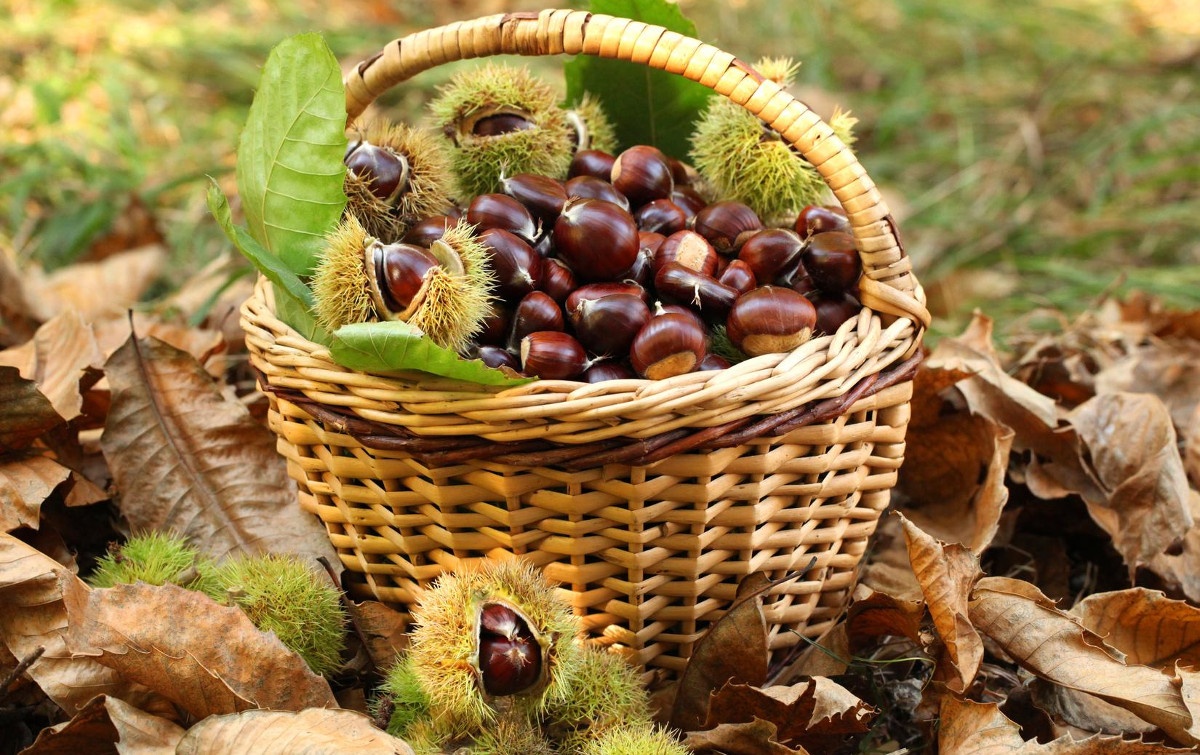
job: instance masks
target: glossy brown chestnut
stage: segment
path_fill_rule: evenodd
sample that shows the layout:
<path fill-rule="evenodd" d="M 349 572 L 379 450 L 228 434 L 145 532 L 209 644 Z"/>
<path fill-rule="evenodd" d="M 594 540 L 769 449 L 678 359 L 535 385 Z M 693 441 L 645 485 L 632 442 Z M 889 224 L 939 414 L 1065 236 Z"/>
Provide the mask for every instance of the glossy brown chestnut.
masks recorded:
<path fill-rule="evenodd" d="M 774 281 L 780 273 L 800 257 L 803 247 L 803 243 L 799 235 L 787 229 L 772 228 L 759 230 L 742 243 L 736 258 L 745 262 L 752 270 L 756 280 L 767 282 Z"/>
<path fill-rule="evenodd" d="M 426 274 L 433 268 L 438 266 L 438 260 L 424 248 L 411 244 L 398 243 L 385 245 L 381 244 L 376 245 L 373 253 L 379 290 L 388 309 L 395 313 L 402 313 L 415 303 L 419 304 L 418 298 L 424 285 Z"/>
<path fill-rule="evenodd" d="M 801 236 L 806 238 L 814 234 L 828 231 L 851 232 L 851 226 L 844 210 L 837 206 L 808 205 L 802 209 L 798 215 L 794 225 L 794 230 Z"/>
<path fill-rule="evenodd" d="M 361 140 L 354 149 L 347 154 L 344 161 L 348 169 L 365 182 L 372 195 L 386 203 L 392 203 L 407 187 L 409 167 L 406 159 L 393 151 Z"/>
<path fill-rule="evenodd" d="M 483 605 L 478 622 L 478 653 L 477 664 L 485 691 L 492 696 L 504 696 L 516 694 L 532 688 L 541 681 L 543 659 L 542 650 L 526 620 L 510 607 L 499 603 L 491 603 Z"/>
<path fill-rule="evenodd" d="M 509 231 L 532 244 L 536 242 L 539 230 L 538 226 L 530 212 L 523 204 L 508 195 L 495 193 L 477 195 L 471 202 L 466 213 L 467 222 L 476 226 L 476 233 L 491 228 L 498 228 Z"/>
<path fill-rule="evenodd" d="M 734 259 L 726 265 L 717 278 L 719 282 L 732 288 L 737 291 L 739 295 L 743 294 L 757 287 L 757 278 L 749 265 L 740 259 Z"/>
<path fill-rule="evenodd" d="M 784 287 L 768 285 L 756 289 L 739 297 L 730 310 L 726 322 L 727 334 L 734 345 L 740 350 L 750 356 L 790 351 L 809 339 L 816 324 L 816 312 L 811 302 L 801 294 Z"/>
<path fill-rule="evenodd" d="M 802 255 L 803 265 L 819 290 L 830 293 L 840 293 L 850 290 L 858 280 L 861 273 L 861 261 L 852 236 L 846 233 L 830 231 L 813 234 L 808 240 Z"/>
<path fill-rule="evenodd" d="M 589 176 L 601 179 L 606 182 L 610 180 L 615 157 L 608 153 L 598 150 L 587 149 L 576 152 L 569 166 L 567 176 L 569 180 L 578 176 Z"/>
<path fill-rule="evenodd" d="M 573 336 L 561 331 L 538 331 L 525 336 L 520 342 L 521 370 L 524 374 L 545 379 L 571 379 L 580 376 L 588 366 L 588 360 L 584 348 Z"/>
<path fill-rule="evenodd" d="M 729 368 L 731 364 L 728 360 L 721 356 L 710 352 L 701 360 L 697 367 L 697 371 L 710 371 L 721 370 Z"/>
<path fill-rule="evenodd" d="M 476 343 L 483 345 L 489 345 L 502 346 L 506 345 L 509 333 L 511 329 L 511 310 L 498 301 L 493 301 L 489 308 L 489 313 L 483 318 L 481 331 L 475 338 Z"/>
<path fill-rule="evenodd" d="M 540 287 L 543 267 L 543 260 L 528 243 L 511 232 L 498 228 L 489 228 L 479 234 L 479 239 L 488 251 L 488 263 L 495 276 L 497 283 L 497 293 L 501 298 L 510 303 L 518 302 L 528 293 Z"/>
<path fill-rule="evenodd" d="M 656 199 L 641 206 L 633 214 L 636 223 L 641 231 L 651 231 L 669 235 L 686 228 L 688 215 L 684 210 L 669 199 Z"/>
<path fill-rule="evenodd" d="M 676 263 L 707 276 L 713 276 L 719 263 L 718 255 L 710 243 L 698 233 L 688 230 L 681 230 L 666 237 L 657 250 L 654 257 L 654 267 L 656 275 L 661 268 L 670 263 Z"/>
<path fill-rule="evenodd" d="M 502 192 L 516 199 L 528 209 L 532 215 L 544 222 L 551 222 L 560 213 L 567 196 L 563 182 L 547 176 L 528 173 L 522 173 L 510 177 L 502 178 L 500 182 Z"/>
<path fill-rule="evenodd" d="M 577 288 L 567 296 L 564 305 L 564 309 L 568 317 L 586 301 L 593 301 L 608 296 L 619 294 L 624 294 L 636 296 L 649 306 L 650 296 L 646 289 L 635 282 L 627 280 L 585 284 Z"/>
<path fill-rule="evenodd" d="M 585 175 L 569 179 L 564 185 L 568 198 L 577 198 L 598 199 L 612 203 L 627 211 L 631 208 L 628 199 L 611 185 L 608 181 L 600 178 Z"/>
<path fill-rule="evenodd" d="M 632 367 L 641 377 L 649 379 L 663 379 L 693 371 L 707 353 L 707 347 L 704 328 L 694 316 L 670 312 L 656 315 L 639 331 L 630 348 L 630 359 Z"/>
<path fill-rule="evenodd" d="M 625 363 L 606 360 L 594 362 L 582 375 L 581 379 L 586 382 L 593 383 L 622 379 L 636 379 L 637 375 Z"/>
<path fill-rule="evenodd" d="M 720 254 L 731 254 L 736 247 L 739 236 L 744 233 L 757 231 L 763 227 L 762 222 L 754 211 L 743 203 L 732 200 L 725 200 L 708 205 L 697 213 L 692 224 L 692 229 L 706 238 Z"/>
<path fill-rule="evenodd" d="M 671 262 L 661 267 L 655 277 L 655 290 L 663 299 L 692 308 L 707 320 L 717 320 L 725 317 L 738 297 L 738 291 L 710 277 L 675 262 Z"/>
<path fill-rule="evenodd" d="M 476 136 L 498 136 L 512 132 L 531 129 L 537 127 L 534 122 L 520 114 L 514 113 L 497 113 L 479 119 L 473 124 L 472 133 Z"/>
<path fill-rule="evenodd" d="M 816 332 L 824 334 L 833 334 L 848 320 L 857 316 L 861 310 L 862 305 L 856 298 L 848 294 L 820 294 L 811 298 L 816 311 Z"/>
<path fill-rule="evenodd" d="M 449 215 L 438 215 L 425 218 L 412 225 L 404 234 L 401 240 L 405 243 L 409 243 L 428 248 L 443 236 L 447 229 L 456 225 L 457 219 Z"/>
<path fill-rule="evenodd" d="M 567 202 L 553 229 L 553 242 L 558 255 L 573 271 L 577 280 L 582 282 L 613 280 L 625 273 L 633 264 L 639 249 L 638 228 L 629 213 L 611 203 L 595 199 L 573 199 Z"/>
<path fill-rule="evenodd" d="M 539 289 L 547 294 L 555 301 L 562 304 L 571 292 L 577 288 L 577 282 L 572 271 L 560 260 L 553 258 L 545 258 L 542 264 L 542 277 Z"/>
<path fill-rule="evenodd" d="M 628 198 L 631 206 L 638 207 L 656 199 L 669 198 L 674 186 L 671 168 L 665 155 L 655 147 L 647 145 L 636 145 L 625 150 L 616 156 L 612 169 L 610 181 L 614 187 Z"/>
<path fill-rule="evenodd" d="M 689 225 L 694 222 L 694 218 L 708 203 L 695 189 L 689 186 L 681 186 L 677 185 L 671 196 L 672 201 L 686 213 Z"/>
<path fill-rule="evenodd" d="M 498 368 L 503 367 L 508 368 L 516 372 L 520 370 L 520 366 L 518 358 L 510 351 L 500 346 L 487 344 L 478 346 L 477 352 L 478 358 L 486 365 L 493 368 Z"/>
<path fill-rule="evenodd" d="M 509 348 L 516 350 L 523 338 L 531 333 L 541 331 L 562 331 L 565 327 L 565 318 L 559 305 L 548 295 L 540 291 L 533 291 L 526 295 L 515 308 L 512 318 L 511 331 L 508 341 Z"/>
<path fill-rule="evenodd" d="M 600 357 L 623 357 L 628 353 L 634 338 L 651 317 L 650 309 L 640 296 L 630 294 L 612 294 L 596 299 L 585 299 L 571 312 L 569 318 L 575 336 L 590 354 Z"/>

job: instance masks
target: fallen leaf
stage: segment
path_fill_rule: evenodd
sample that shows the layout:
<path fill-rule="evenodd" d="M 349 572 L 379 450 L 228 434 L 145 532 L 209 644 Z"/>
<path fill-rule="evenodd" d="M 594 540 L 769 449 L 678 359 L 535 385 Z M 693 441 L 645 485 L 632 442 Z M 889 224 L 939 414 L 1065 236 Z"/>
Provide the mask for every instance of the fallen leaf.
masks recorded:
<path fill-rule="evenodd" d="M 139 302 L 142 296 L 160 275 L 167 260 L 166 249 L 159 245 L 150 245 L 111 256 L 97 262 L 83 262 L 61 268 L 47 275 L 31 268 L 25 278 L 26 296 L 38 319 L 45 321 L 68 309 L 75 309 L 88 321 L 95 321 L 107 316 L 120 316 Z"/>
<path fill-rule="evenodd" d="M 1192 751 L 1167 747 L 1159 743 L 1126 740 L 1118 736 L 1109 737 L 1098 735 L 1080 740 L 1063 737 L 1044 744 L 1032 740 L 1027 742 L 1023 740 L 1018 725 L 1003 715 L 995 703 L 981 703 L 960 699 L 947 695 L 941 699 L 941 721 L 938 732 L 938 752 L 956 755 L 1155 755 L 1166 753 Z"/>
<path fill-rule="evenodd" d="M 1189 491 L 1188 506 L 1194 523 L 1179 543 L 1178 552 L 1160 553 L 1147 564 L 1146 568 L 1161 579 L 1164 586 L 1175 592 L 1181 593 L 1195 603 L 1200 603 L 1200 524 L 1196 524 L 1200 519 L 1200 493 L 1194 488 Z"/>
<path fill-rule="evenodd" d="M 673 726 L 683 731 L 699 730 L 705 722 L 711 694 L 728 683 L 762 684 L 767 677 L 769 656 L 767 627 L 763 608 L 762 593 L 769 583 L 763 574 L 746 577 L 738 590 L 739 598 L 720 619 L 715 622 L 697 643 L 680 679 L 670 720 Z"/>
<path fill-rule="evenodd" d="M 0 453 L 22 450 L 44 434 L 64 422 L 51 403 L 40 391 L 32 380 L 21 377 L 17 368 L 10 366 L 0 366 Z"/>
<path fill-rule="evenodd" d="M 1117 393 L 1098 395 L 1077 408 L 1068 418 L 1084 446 L 1082 462 L 1096 481 L 1096 490 L 1080 490 L 1091 516 L 1113 538 L 1113 543 L 1131 570 L 1155 557 L 1184 536 L 1193 523 L 1188 506 L 1188 486 L 1170 418 L 1162 402 L 1149 394 Z"/>
<path fill-rule="evenodd" d="M 147 713 L 115 697 L 103 695 L 94 698 L 69 721 L 41 732 L 33 745 L 22 751 L 22 755 L 76 755 L 80 753 L 95 752 L 102 748 L 124 755 L 174 755 L 177 745 L 184 735 L 184 729 L 172 721 Z"/>
<path fill-rule="evenodd" d="M 1200 609 L 1183 601 L 1169 599 L 1161 592 L 1137 588 L 1093 594 L 1078 603 L 1070 611 L 1087 629 L 1104 638 L 1106 644 L 1122 652 L 1128 661 L 1169 671 L 1177 664 L 1200 669 Z"/>
<path fill-rule="evenodd" d="M 1198 404 L 1187 424 L 1184 436 L 1184 451 L 1183 456 L 1186 473 L 1194 489 L 1200 488 L 1200 404 Z"/>
<path fill-rule="evenodd" d="M 29 657 L 40 647 L 46 648 L 44 653 L 26 672 L 53 702 L 72 715 L 96 695 L 105 694 L 123 699 L 144 709 L 159 713 L 163 711 L 165 701 L 90 658 L 74 656 L 67 647 L 64 635 L 70 627 L 63 599 L 64 586 L 72 585 L 84 590 L 86 586 L 66 567 L 11 535 L 0 532 L 0 637 L 17 659 Z"/>
<path fill-rule="evenodd" d="M 11 242 L 0 243 L 0 347 L 10 346 L 26 342 L 31 338 L 36 330 L 38 323 L 32 307 L 26 297 L 24 278 L 18 270 L 14 260 L 15 255 Z"/>
<path fill-rule="evenodd" d="M 350 608 L 354 625 L 366 641 L 365 649 L 376 669 L 385 670 L 391 667 L 408 646 L 407 624 L 403 614 L 376 601 L 352 602 Z"/>
<path fill-rule="evenodd" d="M 33 339 L 19 347 L 0 352 L 0 364 L 16 366 L 25 378 L 34 381 L 64 421 L 71 421 L 81 414 L 84 400 L 82 392 L 99 378 L 104 358 L 97 345 L 90 326 L 76 310 L 66 310 L 40 326 Z"/>
<path fill-rule="evenodd" d="M 869 646 L 883 636 L 903 636 L 917 643 L 921 642 L 920 631 L 926 608 L 925 601 L 900 599 L 873 589 L 865 585 L 859 585 L 855 591 L 853 601 L 849 607 L 845 623 L 847 637 L 851 648 L 858 649 Z"/>
<path fill-rule="evenodd" d="M 1142 735 L 1156 731 L 1157 727 L 1129 711 L 1087 693 L 1054 684 L 1044 680 L 1035 678 L 1027 684 L 1034 704 L 1055 721 L 1082 731 L 1108 734 L 1131 735 Z"/>
<path fill-rule="evenodd" d="M 758 718 L 748 723 L 722 724 L 714 728 L 703 731 L 691 731 L 685 735 L 684 745 L 695 751 L 706 751 L 711 750 L 729 755 L 808 755 L 808 751 L 800 747 L 792 748 L 779 743 L 776 738 L 777 728 L 774 724 Z"/>
<path fill-rule="evenodd" d="M 968 616 L 968 603 L 972 587 L 981 575 L 977 556 L 961 545 L 942 543 L 923 531 L 900 514 L 913 570 L 920 585 L 935 628 L 945 647 L 947 658 L 954 672 L 946 677 L 948 689 L 957 693 L 963 693 L 975 678 L 983 659 L 983 642 Z"/>
<path fill-rule="evenodd" d="M 1176 429 L 1181 431 L 1189 427 L 1189 423 L 1200 404 L 1200 381 L 1195 379 L 1200 367 L 1200 342 L 1179 338 L 1167 340 L 1157 339 L 1150 340 L 1096 375 L 1096 393 L 1141 393 L 1154 395 L 1165 405 Z"/>
<path fill-rule="evenodd" d="M 847 635 L 847 623 L 842 621 L 835 624 L 819 637 L 810 641 L 807 648 L 792 662 L 771 679 L 771 685 L 783 685 L 790 684 L 803 677 L 834 676 L 846 673 L 853 655 Z"/>
<path fill-rule="evenodd" d="M 1135 664 L 1127 664 L 1113 656 L 1118 651 L 1106 649 L 1101 639 L 1087 630 L 1072 616 L 1058 609 L 1029 583 L 1002 577 L 985 577 L 976 584 L 970 602 L 970 619 L 977 630 L 990 638 L 1021 667 L 1039 677 L 1064 687 L 1091 694 L 1120 707 L 1155 725 L 1182 744 L 1197 745 L 1200 739 L 1191 734 L 1192 716 L 1183 700 L 1180 681 L 1155 669 Z"/>
<path fill-rule="evenodd" d="M 899 517 L 886 516 L 879 519 L 873 538 L 873 545 L 865 561 L 860 584 L 864 584 L 876 591 L 901 600 L 924 602 L 922 591 L 911 566 L 903 525 Z"/>
<path fill-rule="evenodd" d="M 713 695 L 704 729 L 711 729 L 721 724 L 750 723 L 756 720 L 769 721 L 776 726 L 775 740 L 785 745 L 820 751 L 828 750 L 832 739 L 867 731 L 876 711 L 839 684 L 826 678 L 818 677 L 790 685 L 761 688 L 744 684 L 727 684 Z"/>
<path fill-rule="evenodd" d="M 210 716 L 192 727 L 180 742 L 176 751 L 180 755 L 243 752 L 259 755 L 292 755 L 299 752 L 308 755 L 414 755 L 413 749 L 406 743 L 375 728 L 367 717 L 357 712 L 342 710 L 309 709 L 296 712 L 254 710 L 233 714 Z"/>
<path fill-rule="evenodd" d="M 7 533 L 23 527 L 37 530 L 40 522 L 39 512 L 43 502 L 63 483 L 71 477 L 71 471 L 50 458 L 39 455 L 15 455 L 0 458 L 0 530 Z"/>
<path fill-rule="evenodd" d="M 218 357 L 228 348 L 222 333 L 215 330 L 191 326 L 182 321 L 166 320 L 154 314 L 138 311 L 133 314 L 132 322 L 126 316 L 104 319 L 93 324 L 97 344 L 107 359 L 127 342 L 132 334 L 136 333 L 139 338 L 154 338 L 192 355 L 212 377 L 219 380 L 224 377 L 227 366 L 225 359 Z"/>
<path fill-rule="evenodd" d="M 194 357 L 155 339 L 131 339 L 110 357 L 105 370 L 114 395 L 101 443 L 121 495 L 120 508 L 133 530 L 175 530 L 218 559 L 239 551 L 293 553 L 313 561 L 321 555 L 341 565 L 321 524 L 297 505 L 294 483 L 287 477 L 285 461 L 276 451 L 272 433 L 253 419 L 241 404 L 225 399 Z"/>
<path fill-rule="evenodd" d="M 66 585 L 63 594 L 69 620 L 68 645 L 75 654 L 84 655 L 163 695 L 195 718 L 256 708 L 299 710 L 309 707 L 337 707 L 326 679 L 313 673 L 298 655 L 284 646 L 273 633 L 260 632 L 240 609 L 220 605 L 203 594 L 170 584 L 158 586 L 140 583 L 93 590 L 82 584 Z"/>

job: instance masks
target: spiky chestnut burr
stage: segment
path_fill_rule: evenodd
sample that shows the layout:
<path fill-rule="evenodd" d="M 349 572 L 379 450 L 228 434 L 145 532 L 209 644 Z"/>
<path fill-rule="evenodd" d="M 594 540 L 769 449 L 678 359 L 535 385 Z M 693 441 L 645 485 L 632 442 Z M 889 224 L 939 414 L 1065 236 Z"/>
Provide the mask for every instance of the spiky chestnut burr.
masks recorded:
<path fill-rule="evenodd" d="M 694 166 L 719 197 L 741 201 L 749 206 L 770 225 L 778 225 L 781 219 L 794 217 L 797 210 L 805 205 L 818 203 L 825 191 L 825 184 L 816 169 L 775 132 L 742 107 L 725 98 L 713 98 L 698 122 L 692 135 L 690 156 Z M 785 87 L 791 85 L 795 67 L 787 60 L 763 59 L 757 66 L 763 75 Z M 847 136 L 854 120 L 839 112 L 838 126 Z"/>
<path fill-rule="evenodd" d="M 608 731 L 627 725 L 648 727 L 651 723 L 651 706 L 648 693 L 642 683 L 638 671 L 620 655 L 608 649 L 585 645 L 581 650 L 574 692 L 569 699 L 547 711 L 548 730 L 561 752 L 576 752 L 590 741 L 600 738 Z"/>
<path fill-rule="evenodd" d="M 572 140 L 574 151 L 593 150 L 609 153 L 615 152 L 617 143 L 615 130 L 600 101 L 589 93 L 585 92 L 579 102 L 567 109 L 566 116 L 573 132 Z"/>
<path fill-rule="evenodd" d="M 378 717 L 386 704 L 390 712 L 387 717 L 386 729 L 388 733 L 402 739 L 408 739 L 414 727 L 430 718 L 430 698 L 423 688 L 413 666 L 410 656 L 404 655 L 386 673 L 377 698 L 373 703 L 373 714 Z"/>
<path fill-rule="evenodd" d="M 120 584 L 131 584 L 141 581 L 154 585 L 173 584 L 202 591 L 212 586 L 213 563 L 181 536 L 170 532 L 145 532 L 131 537 L 118 547 L 110 546 L 109 552 L 99 559 L 95 569 L 86 581 L 94 588 L 105 588 Z"/>
<path fill-rule="evenodd" d="M 274 633 L 284 645 L 298 654 L 316 674 L 326 674 L 339 668 L 346 620 L 339 593 L 323 574 L 319 575 L 295 556 L 276 554 L 236 556 L 219 564 L 213 576 L 217 590 L 209 596 L 240 608 L 261 631 Z"/>
<path fill-rule="evenodd" d="M 572 131 L 564 111 L 557 106 L 555 93 L 546 83 L 536 78 L 525 68 L 491 63 L 456 75 L 430 104 L 430 112 L 453 144 L 452 165 L 463 197 L 500 191 L 501 176 L 528 172 L 564 179 L 574 151 Z"/>
<path fill-rule="evenodd" d="M 578 751 L 580 755 L 691 755 L 692 750 L 677 740 L 667 729 L 650 724 L 632 724 L 609 730 L 597 738 L 588 742 Z"/>
<path fill-rule="evenodd" d="M 418 220 L 444 211 L 451 206 L 455 190 L 446 143 L 432 130 L 376 121 L 359 128 L 351 137 L 344 161 L 348 169 L 343 183 L 347 197 L 347 212 L 357 217 L 371 235 L 386 242 L 397 241 L 409 226 Z"/>
<path fill-rule="evenodd" d="M 459 735 L 471 736 L 498 717 L 499 709 L 524 711 L 529 717 L 540 714 L 550 706 L 562 704 L 572 693 L 580 649 L 574 640 L 581 629 L 577 618 L 532 565 L 515 558 L 506 562 L 484 561 L 477 566 L 442 576 L 434 587 L 424 592 L 413 612 L 414 625 L 409 652 L 417 678 L 430 697 L 430 712 Z M 537 677 L 527 686 L 523 670 L 537 663 Z"/>
<path fill-rule="evenodd" d="M 482 330 L 484 321 L 490 312 L 495 280 L 487 265 L 487 252 L 468 224 L 461 220 L 446 230 L 443 236 L 431 243 L 428 251 L 437 265 L 399 265 L 401 250 L 394 245 L 385 245 L 369 235 L 356 218 L 348 215 L 327 240 L 325 253 L 314 274 L 312 283 L 318 323 L 332 332 L 345 324 L 375 320 L 401 320 L 417 327 L 439 346 L 461 352 L 467 348 L 473 336 Z"/>

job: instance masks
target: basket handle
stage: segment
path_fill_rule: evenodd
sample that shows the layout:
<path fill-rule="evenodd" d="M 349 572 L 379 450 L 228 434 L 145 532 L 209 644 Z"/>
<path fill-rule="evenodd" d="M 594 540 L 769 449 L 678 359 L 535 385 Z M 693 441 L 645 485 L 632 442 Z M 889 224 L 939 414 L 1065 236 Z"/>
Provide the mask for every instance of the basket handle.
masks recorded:
<path fill-rule="evenodd" d="M 354 67 L 345 77 L 348 117 L 352 123 L 381 93 L 425 70 L 457 60 L 507 54 L 534 56 L 562 54 L 585 54 L 634 62 L 677 74 L 715 90 L 763 120 L 814 165 L 848 214 L 863 266 L 860 292 L 863 305 L 882 314 L 907 318 L 927 328 L 930 319 L 922 290 L 913 273 L 911 262 L 901 245 L 895 224 L 886 203 L 852 152 L 815 113 L 800 101 L 738 59 L 714 47 L 659 26 L 584 11 L 546 10 L 536 13 L 511 13 L 494 15 L 417 32 L 388 43 L 381 52 Z"/>

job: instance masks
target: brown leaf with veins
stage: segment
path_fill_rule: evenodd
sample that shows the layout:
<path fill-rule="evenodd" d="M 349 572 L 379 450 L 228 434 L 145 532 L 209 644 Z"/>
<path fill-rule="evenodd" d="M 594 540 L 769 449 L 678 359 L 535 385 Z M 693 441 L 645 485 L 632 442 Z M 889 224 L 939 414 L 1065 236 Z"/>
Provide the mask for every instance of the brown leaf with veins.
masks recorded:
<path fill-rule="evenodd" d="M 94 698 L 69 721 L 41 732 L 36 741 L 21 755 L 74 755 L 97 751 L 102 747 L 119 755 L 174 755 L 177 745 L 184 735 L 184 729 L 171 721 L 143 711 L 115 697 L 103 695 Z"/>
<path fill-rule="evenodd" d="M 1097 395 L 1071 413 L 1069 420 L 1082 442 L 1081 461 L 1095 480 L 1097 489 L 1081 491 L 1093 519 L 1112 537 L 1114 545 L 1131 570 L 1153 558 L 1184 537 L 1193 524 L 1188 505 L 1188 486 L 1169 414 L 1160 400 L 1148 394 L 1118 393 Z"/>
<path fill-rule="evenodd" d="M 407 623 L 399 612 L 376 601 L 363 601 L 350 603 L 350 610 L 354 625 L 366 641 L 365 650 L 376 668 L 382 671 L 391 667 L 404 652 L 408 644 Z"/>
<path fill-rule="evenodd" d="M 1082 740 L 1061 737 L 1045 744 L 1032 740 L 1027 742 L 1022 738 L 1019 726 L 1003 715 L 996 703 L 981 703 L 960 699 L 947 695 L 941 699 L 941 720 L 938 732 L 938 751 L 947 755 L 1160 755 L 1167 753 L 1192 751 L 1166 747 L 1159 743 L 1124 740 L 1118 736 L 1107 737 L 1098 735 Z"/>
<path fill-rule="evenodd" d="M 786 686 L 758 687 L 742 684 L 727 684 L 713 695 L 704 729 L 711 729 L 721 724 L 739 723 L 746 724 L 758 719 L 771 722 L 777 728 L 773 739 L 785 745 L 826 752 L 833 743 L 846 735 L 863 733 L 868 730 L 876 711 L 836 682 L 821 676 Z"/>
<path fill-rule="evenodd" d="M 87 590 L 86 586 L 66 567 L 11 535 L 0 532 L 0 638 L 16 658 L 23 659 L 33 654 L 38 647 L 45 647 L 45 653 L 26 671 L 53 702 L 72 715 L 96 695 L 106 694 L 121 698 L 144 709 L 163 714 L 173 709 L 165 700 L 92 659 L 73 655 L 67 646 L 65 635 L 70 626 L 62 595 L 65 585 Z"/>
<path fill-rule="evenodd" d="M 982 639 L 968 617 L 968 603 L 972 587 L 981 575 L 977 556 L 961 545 L 941 543 L 899 514 L 903 525 L 913 570 L 919 583 L 936 630 L 944 645 L 954 673 L 947 675 L 947 686 L 952 692 L 963 693 L 970 686 L 982 662 L 984 649 Z"/>
<path fill-rule="evenodd" d="M 33 381 L 22 377 L 17 368 L 10 366 L 0 366 L 0 454 L 22 450 L 26 448 L 42 435 L 64 422 L 50 402 Z"/>
<path fill-rule="evenodd" d="M 1200 403 L 1200 380 L 1195 379 L 1200 367 L 1200 343 L 1190 339 L 1174 338 L 1169 340 L 1151 340 L 1097 374 L 1096 379 L 1097 393 L 1120 393 L 1127 392 L 1152 394 L 1162 401 L 1168 411 L 1175 429 L 1181 431 L 1187 428 Z"/>
<path fill-rule="evenodd" d="M 924 601 L 901 599 L 860 584 L 856 587 L 853 600 L 848 610 L 845 622 L 847 637 L 851 648 L 858 649 L 872 645 L 882 636 L 903 636 L 917 643 L 921 642 L 920 631 L 926 608 Z"/>
<path fill-rule="evenodd" d="M 1070 613 L 1078 617 L 1084 627 L 1104 638 L 1105 643 L 1123 653 L 1127 661 L 1170 671 L 1178 664 L 1200 670 L 1200 609 L 1183 601 L 1169 599 L 1161 592 L 1138 588 L 1090 595 L 1071 608 Z"/>
<path fill-rule="evenodd" d="M 26 295 L 38 318 L 45 321 L 68 309 L 77 310 L 87 321 L 95 321 L 107 316 L 123 316 L 126 311 L 136 305 L 152 283 L 158 278 L 167 260 L 166 249 L 159 245 L 149 245 L 111 256 L 97 262 L 76 263 L 47 274 L 31 268 L 25 276 Z"/>
<path fill-rule="evenodd" d="M 132 325 L 128 317 L 110 318 L 92 324 L 96 340 L 105 357 L 109 357 L 129 340 L 131 334 L 135 333 L 142 339 L 153 338 L 193 355 L 214 379 L 221 380 L 225 375 L 227 364 L 222 355 L 226 348 L 222 334 L 215 330 L 191 326 L 182 321 L 166 320 L 158 315 L 134 311 Z"/>
<path fill-rule="evenodd" d="M 105 370 L 114 395 L 101 443 L 121 494 L 120 508 L 134 530 L 175 530 L 218 559 L 237 552 L 289 552 L 311 559 L 323 556 L 340 565 L 322 526 L 297 505 L 294 483 L 288 478 L 284 459 L 276 452 L 273 434 L 253 419 L 243 405 L 225 398 L 194 357 L 155 339 L 130 339 L 110 357 Z"/>
<path fill-rule="evenodd" d="M 1194 488 L 1189 490 L 1188 507 L 1194 523 L 1182 539 L 1177 551 L 1162 553 L 1155 556 L 1145 567 L 1162 580 L 1163 586 L 1173 592 L 1181 593 L 1194 603 L 1200 603 L 1200 524 L 1196 524 L 1200 519 L 1200 493 Z"/>
<path fill-rule="evenodd" d="M 14 455 L 0 458 L 0 530 L 7 533 L 23 527 L 38 529 L 40 522 L 39 512 L 42 504 L 57 488 L 71 477 L 71 471 L 46 456 Z"/>
<path fill-rule="evenodd" d="M 1091 694 L 1120 707 L 1157 726 L 1181 744 L 1200 745 L 1200 739 L 1192 732 L 1193 718 L 1183 698 L 1180 679 L 1146 666 L 1125 663 L 1115 657 L 1116 650 L 1106 650 L 1101 639 L 1087 630 L 1072 616 L 1056 608 L 1053 603 L 1027 582 L 1001 577 L 985 577 L 976 584 L 970 603 L 970 619 L 978 631 L 988 636 L 1024 669 L 1043 679 L 1068 688 Z"/>
<path fill-rule="evenodd" d="M 69 620 L 67 643 L 71 650 L 119 672 L 124 678 L 143 684 L 171 700 L 195 718 L 256 708 L 299 710 L 309 707 L 337 707 L 329 686 L 323 677 L 314 674 L 297 654 L 287 648 L 271 633 L 260 632 L 240 609 L 220 605 L 203 594 L 170 584 L 158 586 L 140 583 L 93 590 L 81 584 L 68 584 L 63 593 Z"/>
<path fill-rule="evenodd" d="M 374 727 L 366 716 L 356 712 L 344 710 L 309 709 L 296 712 L 254 710 L 233 714 L 210 716 L 192 727 L 178 744 L 177 755 L 242 752 L 258 755 L 292 755 L 299 752 L 308 755 L 414 755 L 413 749 L 406 743 Z"/>
<path fill-rule="evenodd" d="M 706 751 L 711 750 L 729 755 L 808 755 L 808 751 L 800 747 L 789 747 L 777 742 L 777 728 L 775 724 L 761 719 L 755 719 L 749 723 L 723 724 L 709 730 L 688 732 L 684 741 L 685 746 L 697 751 Z"/>
<path fill-rule="evenodd" d="M 922 590 L 913 572 L 904 532 L 904 527 L 899 517 L 887 516 L 880 518 L 873 539 L 873 546 L 868 554 L 860 581 L 875 591 L 889 595 L 899 600 L 923 602 Z"/>
<path fill-rule="evenodd" d="M 0 352 L 0 364 L 18 367 L 23 377 L 34 381 L 64 421 L 71 421 L 81 414 L 84 401 L 82 393 L 99 379 L 104 357 L 97 344 L 90 325 L 75 310 L 67 310 L 40 326 L 33 339 L 18 347 Z"/>

